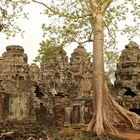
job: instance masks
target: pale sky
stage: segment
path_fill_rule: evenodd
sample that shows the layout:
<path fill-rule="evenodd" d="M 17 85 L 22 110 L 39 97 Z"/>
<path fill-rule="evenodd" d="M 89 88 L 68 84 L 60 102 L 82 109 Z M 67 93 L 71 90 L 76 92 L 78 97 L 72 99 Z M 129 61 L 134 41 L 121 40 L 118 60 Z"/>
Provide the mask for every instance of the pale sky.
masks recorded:
<path fill-rule="evenodd" d="M 28 5 L 26 8 L 26 10 L 30 13 L 29 20 L 21 19 L 19 21 L 20 25 L 25 31 L 24 38 L 23 38 L 19 35 L 13 38 L 11 38 L 8 40 L 6 40 L 6 38 L 4 34 L 2 33 L 0 33 L 0 55 L 5 52 L 5 49 L 7 45 L 19 45 L 23 47 L 25 51 L 25 52 L 28 56 L 28 62 L 29 64 L 33 63 L 33 59 L 38 55 L 38 49 L 40 48 L 39 44 L 43 38 L 42 39 L 42 34 L 41 25 L 43 22 L 47 24 L 49 22 L 45 16 L 39 14 L 42 12 L 43 7 L 41 5 L 35 4 L 31 4 L 33 5 Z M 118 46 L 120 50 L 124 48 L 124 45 L 128 44 L 128 41 L 126 37 L 120 37 L 118 41 L 120 42 L 116 45 Z M 76 46 L 77 45 L 73 45 L 67 48 L 66 49 L 66 50 L 70 57 L 70 54 Z M 140 41 L 139 37 L 135 37 L 134 41 L 138 43 L 140 46 Z M 87 48 L 88 52 L 92 50 L 92 47 L 90 46 L 88 47 Z"/>
<path fill-rule="evenodd" d="M 29 19 L 30 20 L 25 19 L 21 19 L 18 21 L 23 30 L 25 30 L 24 37 L 23 39 L 20 35 L 18 35 L 13 38 L 11 38 L 7 40 L 5 35 L 2 33 L 0 33 L 0 40 L 1 38 L 0 45 L 0 55 L 6 51 L 6 46 L 11 45 L 19 45 L 23 47 L 25 51 L 25 52 L 28 56 L 28 62 L 29 64 L 33 63 L 34 58 L 38 55 L 38 50 L 40 47 L 39 43 L 42 41 L 43 37 L 42 38 L 43 33 L 41 27 L 41 26 L 43 22 L 47 24 L 49 22 L 46 17 L 42 14 L 39 14 L 42 12 L 43 8 L 41 5 L 35 4 L 30 4 L 24 9 L 30 14 Z M 70 57 L 70 54 L 76 46 L 75 45 L 68 48 L 66 48 L 66 50 Z M 90 50 L 91 46 L 88 50 L 89 52 Z"/>

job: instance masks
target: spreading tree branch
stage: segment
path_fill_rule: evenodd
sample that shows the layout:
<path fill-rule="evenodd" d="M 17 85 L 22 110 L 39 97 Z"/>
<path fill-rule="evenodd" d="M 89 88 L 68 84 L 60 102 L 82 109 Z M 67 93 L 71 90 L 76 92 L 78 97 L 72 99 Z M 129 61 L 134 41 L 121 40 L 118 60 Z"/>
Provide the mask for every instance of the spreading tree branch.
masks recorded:
<path fill-rule="evenodd" d="M 82 42 L 78 43 L 80 44 L 84 44 L 88 42 L 93 42 L 93 39 L 89 39 L 87 40 L 86 40 Z"/>
<path fill-rule="evenodd" d="M 105 22 L 104 20 L 104 24 L 107 29 L 109 35 L 113 40 L 111 44 L 110 43 L 109 47 L 113 45 L 114 43 L 115 45 L 115 41 L 116 41 L 114 37 L 112 35 L 109 28 L 108 27 Z"/>
<path fill-rule="evenodd" d="M 113 1 L 114 0 L 106 0 L 106 1 L 102 6 L 102 12 L 104 13 L 106 10 L 110 5 Z"/>
<path fill-rule="evenodd" d="M 48 9 L 52 12 L 56 14 L 56 11 L 49 7 L 49 6 L 42 2 L 40 2 L 36 0 L 32 0 L 32 1 L 41 5 Z M 93 16 L 91 15 L 93 14 L 89 13 L 87 14 L 86 14 L 82 16 L 74 17 L 66 15 L 68 14 L 63 14 L 63 18 L 64 17 L 73 19 L 86 17 L 89 16 Z"/>
<path fill-rule="evenodd" d="M 55 11 L 47 5 L 45 3 L 37 1 L 38 0 L 32 0 L 32 1 L 41 5 L 48 9 L 54 13 Z"/>

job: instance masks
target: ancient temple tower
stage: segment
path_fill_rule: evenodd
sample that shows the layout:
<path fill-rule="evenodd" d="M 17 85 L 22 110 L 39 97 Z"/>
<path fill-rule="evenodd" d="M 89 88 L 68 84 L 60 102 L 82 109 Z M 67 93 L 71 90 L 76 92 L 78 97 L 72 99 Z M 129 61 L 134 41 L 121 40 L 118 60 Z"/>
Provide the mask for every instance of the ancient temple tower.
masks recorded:
<path fill-rule="evenodd" d="M 5 52 L 2 54 L 1 65 L 1 71 L 0 75 L 1 81 L 5 83 L 5 91 L 8 96 L 7 100 L 8 104 L 7 103 L 8 110 L 7 115 L 7 119 L 13 119 L 20 120 L 26 118 L 28 118 L 30 115 L 31 109 L 30 107 L 31 95 L 33 92 L 33 88 L 32 83 L 30 79 L 29 72 L 29 66 L 27 63 L 27 56 L 24 52 L 24 49 L 20 46 L 13 45 L 7 47 Z"/>
<path fill-rule="evenodd" d="M 86 114 L 90 115 L 90 107 L 92 107 L 92 105 L 88 105 L 91 103 L 86 99 L 90 99 L 90 94 L 92 90 L 92 77 L 91 64 L 90 60 L 87 55 L 86 49 L 81 45 L 79 45 L 74 51 L 71 55 L 70 62 L 71 81 L 70 96 L 70 100 L 69 98 L 70 104 L 65 107 L 65 112 L 66 116 L 65 117 L 65 121 L 64 125 L 78 124 L 80 123 L 82 124 L 86 122 L 87 120 Z M 87 112 L 84 111 L 87 110 Z"/>
<path fill-rule="evenodd" d="M 117 101 L 124 107 L 130 110 L 137 112 L 139 112 L 140 104 L 140 50 L 138 45 L 134 42 L 130 42 L 129 44 L 125 46 L 125 48 L 122 52 L 121 57 L 120 55 L 119 61 L 117 65 L 117 70 L 115 74 L 116 79 L 115 84 L 116 93 Z"/>
<path fill-rule="evenodd" d="M 79 89 L 77 88 L 78 91 L 77 92 L 79 97 L 85 96 L 89 96 L 90 94 L 91 87 L 92 83 L 91 64 L 90 60 L 87 56 L 87 53 L 85 48 L 81 45 L 79 45 L 74 51 L 71 55 L 70 62 L 70 70 L 72 74 L 72 82 L 77 86 L 75 87 L 79 87 Z"/>
<path fill-rule="evenodd" d="M 45 88 L 46 92 L 48 92 L 53 94 L 62 93 L 66 93 L 67 91 L 68 85 L 69 87 L 68 81 L 69 83 L 69 71 L 68 58 L 65 51 L 62 49 L 55 49 L 57 50 L 53 52 L 52 56 L 50 56 L 46 62 L 42 63 L 41 64 L 40 69 L 41 67 L 40 77 L 40 81 L 46 89 Z"/>
<path fill-rule="evenodd" d="M 6 53 L 5 51 L 2 55 L 2 65 L 1 69 L 2 71 L 2 75 L 3 79 L 9 79 L 18 80 L 22 80 L 29 79 L 28 71 L 29 67 L 29 65 L 27 63 L 27 56 L 24 52 L 24 49 L 20 46 L 7 46 L 6 50 L 8 51 Z"/>

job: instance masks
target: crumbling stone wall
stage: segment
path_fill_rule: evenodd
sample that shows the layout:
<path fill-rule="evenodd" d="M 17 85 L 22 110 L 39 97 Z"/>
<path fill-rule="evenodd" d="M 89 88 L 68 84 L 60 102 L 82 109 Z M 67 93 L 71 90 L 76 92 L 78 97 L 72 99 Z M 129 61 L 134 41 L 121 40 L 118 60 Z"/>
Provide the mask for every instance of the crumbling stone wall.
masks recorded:
<path fill-rule="evenodd" d="M 36 105 L 39 110 L 39 105 L 42 104 L 47 107 L 48 112 L 46 113 L 51 114 L 55 109 L 56 117 L 59 120 L 66 125 L 70 125 L 72 123 L 80 123 L 80 122 L 84 123 L 84 116 L 85 104 L 88 105 L 84 102 L 88 102 L 87 99 L 90 95 L 91 85 L 91 78 L 92 76 L 90 68 L 91 64 L 90 60 L 87 56 L 86 50 L 85 50 L 83 46 L 79 45 L 74 51 L 71 56 L 70 63 L 68 62 L 68 58 L 65 51 L 63 50 L 59 50 L 59 49 L 54 52 L 53 51 L 52 57 L 50 56 L 45 63 L 41 63 L 40 65 L 40 69 L 38 75 L 38 81 L 36 77 L 35 79 L 33 80 L 37 82 L 34 85 L 36 88 L 35 92 L 38 97 L 37 99 L 36 97 Z M 33 78 L 34 77 L 35 77 L 35 70 L 37 73 L 38 69 L 33 63 L 30 68 L 30 72 Z M 60 124 L 60 121 L 55 120 Z M 55 55 L 55 60 L 54 58 Z M 82 87 L 84 86 L 85 88 Z"/>
<path fill-rule="evenodd" d="M 20 46 L 13 45 L 7 47 L 5 51 L 0 58 L 0 102 L 1 100 L 0 106 L 1 110 L 0 114 L 0 118 L 13 119 L 17 120 L 21 120 L 29 118 L 34 119 L 41 122 L 42 118 L 54 119 L 54 117 L 58 119 L 57 124 L 63 124 L 68 125 L 88 122 L 92 116 L 92 63 L 89 57 L 87 57 L 87 53 L 84 47 L 80 45 L 77 47 L 71 55 L 70 62 L 68 62 L 68 58 L 64 50 L 56 50 L 53 55 L 48 58 L 47 61 L 40 64 L 40 68 L 35 64 L 28 65 L 27 60 L 27 56 L 24 52 L 24 49 Z M 119 62 L 117 66 L 115 86 L 117 90 L 116 99 L 120 104 L 129 109 L 135 108 L 139 108 L 140 78 L 139 73 L 139 63 L 140 59 L 139 52 L 139 48 L 137 44 L 132 41 L 121 54 Z M 42 112 L 42 115 L 40 116 L 38 112 Z M 112 89 L 112 85 L 108 84 Z M 50 116 L 54 116 L 50 118 Z"/>
<path fill-rule="evenodd" d="M 87 119 L 86 114 L 86 113 L 89 115 L 93 113 L 88 109 L 92 107 L 92 104 L 89 103 L 90 101 L 92 89 L 92 75 L 90 58 L 87 57 L 87 53 L 85 48 L 83 46 L 79 45 L 74 51 L 71 55 L 69 67 L 70 67 L 71 79 L 71 86 L 69 90 L 70 95 L 69 102 L 66 106 L 65 108 L 66 116 L 65 121 L 65 125 L 70 125 L 72 122 L 72 124 L 85 123 Z"/>

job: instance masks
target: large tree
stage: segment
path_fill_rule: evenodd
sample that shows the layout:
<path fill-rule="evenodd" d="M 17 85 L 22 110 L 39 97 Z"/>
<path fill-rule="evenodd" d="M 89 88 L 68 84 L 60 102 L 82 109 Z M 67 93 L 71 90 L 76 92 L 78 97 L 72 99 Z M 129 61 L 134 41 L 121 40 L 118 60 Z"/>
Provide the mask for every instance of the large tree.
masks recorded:
<path fill-rule="evenodd" d="M 106 82 L 104 70 L 104 51 L 105 41 L 110 37 L 106 37 L 104 33 L 106 27 L 108 33 L 111 37 L 110 41 L 105 45 L 111 46 L 114 40 L 115 30 L 122 30 L 122 28 L 118 29 L 117 22 L 121 20 L 126 20 L 127 15 L 126 12 L 129 14 L 133 13 L 132 15 L 136 25 L 134 29 L 130 25 L 124 26 L 124 32 L 136 31 L 136 28 L 140 26 L 138 26 L 137 20 L 140 16 L 139 12 L 140 8 L 140 5 L 133 0 L 126 0 L 122 2 L 119 0 L 73 0 L 69 1 L 61 0 L 52 0 L 48 2 L 44 3 L 34 0 L 33 1 L 42 5 L 46 7 L 45 13 L 49 15 L 54 17 L 53 22 L 58 18 L 60 22 L 54 25 L 52 23 L 48 28 L 44 25 L 42 26 L 43 28 L 49 36 L 49 40 L 55 40 L 56 45 L 64 44 L 72 42 L 77 42 L 84 43 L 88 41 L 93 41 L 93 98 L 94 112 L 93 117 L 87 129 L 89 131 L 95 131 L 99 134 L 106 132 L 117 133 L 120 128 L 125 127 L 131 129 L 140 129 L 140 117 L 134 113 L 128 111 L 123 108 L 115 101 L 111 95 Z M 131 8 L 127 8 L 128 5 Z M 128 11 L 132 11 L 129 13 Z"/>
<path fill-rule="evenodd" d="M 102 133 L 106 131 L 113 132 L 113 133 L 117 132 L 117 126 L 121 127 L 121 125 L 125 126 L 126 128 L 135 129 L 140 129 L 140 116 L 126 110 L 119 105 L 112 97 L 109 92 L 105 78 L 104 69 L 103 49 L 104 47 L 104 19 L 105 13 L 107 9 L 113 1 L 113 0 L 93 0 L 89 2 L 86 2 L 88 8 L 91 10 L 93 18 L 96 21 L 92 25 L 94 29 L 94 33 L 93 42 L 94 40 L 93 47 L 93 89 L 94 97 L 93 95 L 94 105 L 94 113 L 93 118 L 90 123 L 88 129 L 88 130 L 92 130 L 92 129 L 98 133 L 98 134 Z"/>

